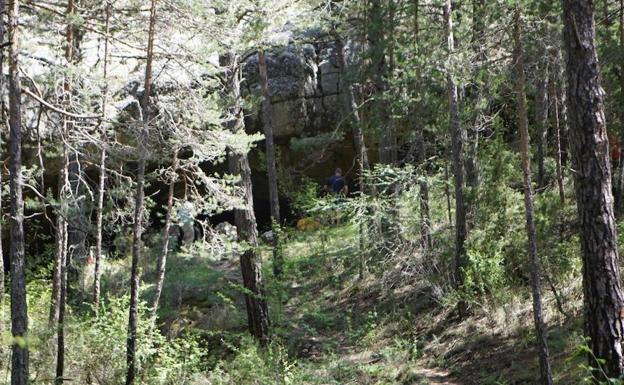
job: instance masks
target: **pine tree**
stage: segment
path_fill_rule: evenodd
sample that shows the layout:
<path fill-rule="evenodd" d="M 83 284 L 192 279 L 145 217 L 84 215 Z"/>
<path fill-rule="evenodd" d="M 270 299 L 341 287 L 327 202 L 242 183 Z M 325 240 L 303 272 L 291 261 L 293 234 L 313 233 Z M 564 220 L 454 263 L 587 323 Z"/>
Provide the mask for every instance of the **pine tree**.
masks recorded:
<path fill-rule="evenodd" d="M 150 104 L 152 87 L 152 67 L 153 63 L 156 16 L 156 0 L 151 0 L 146 55 L 146 64 L 144 82 L 144 92 L 141 105 L 141 119 L 138 137 L 139 155 L 136 179 L 136 189 L 134 215 L 132 247 L 131 286 L 128 329 L 126 360 L 127 366 L 126 385 L 134 384 L 137 364 L 136 359 L 139 294 L 140 278 L 138 266 L 143 246 L 142 242 L 144 201 L 144 185 L 145 181 L 147 132 L 149 125 L 151 108 Z"/>
<path fill-rule="evenodd" d="M 568 87 L 567 98 L 570 122 L 570 138 L 572 161 L 574 172 L 583 265 L 583 283 L 585 302 L 585 330 L 593 356 L 588 359 L 591 366 L 598 364 L 595 358 L 605 360 L 602 370 L 610 378 L 618 378 L 624 375 L 624 366 L 621 347 L 624 334 L 624 315 L 622 311 L 624 305 L 618 259 L 617 239 L 611 188 L 611 170 L 604 109 L 604 92 L 601 87 L 599 67 L 595 44 L 595 27 L 593 2 L 589 0 L 563 0 L 564 39 L 566 48 L 567 78 Z"/>
<path fill-rule="evenodd" d="M 515 43 L 514 56 L 514 63 L 516 79 L 515 84 L 518 126 L 521 138 L 521 146 L 522 168 L 524 179 L 524 188 L 527 237 L 527 246 L 531 270 L 531 284 L 533 296 L 533 313 L 540 367 L 541 381 L 542 385 L 553 385 L 547 341 L 547 334 L 543 318 L 540 273 L 540 261 L 537 248 L 537 234 L 535 226 L 533 195 L 530 160 L 528 121 L 525 88 L 524 52 L 522 44 L 523 31 L 520 8 L 517 8 L 514 17 L 514 39 Z"/>
<path fill-rule="evenodd" d="M 253 199 L 251 173 L 247 153 L 236 149 L 231 149 L 228 158 L 229 170 L 232 174 L 240 176 L 240 183 L 243 193 L 243 206 L 234 210 L 236 226 L 239 240 L 246 243 L 245 248 L 240 255 L 240 263 L 243 280 L 243 284 L 250 293 L 245 293 L 245 299 L 249 332 L 262 344 L 266 344 L 269 340 L 269 315 L 265 294 L 258 250 L 258 237 L 256 219 L 253 207 Z M 241 78 L 241 65 L 239 58 L 235 52 L 228 52 L 222 55 L 222 64 L 225 69 L 227 101 L 228 101 L 226 125 L 232 133 L 239 134 L 244 133 L 244 127 L 243 110 L 241 104 L 240 84 Z"/>
<path fill-rule="evenodd" d="M 10 247 L 11 273 L 11 317 L 13 342 L 12 351 L 11 378 L 11 385 L 27 385 L 29 380 L 28 321 L 25 268 L 24 237 L 24 231 L 23 226 L 24 214 L 22 162 L 22 115 L 21 86 L 19 70 L 19 0 L 10 0 L 8 12 L 9 58 L 9 151 L 10 193 Z"/>
<path fill-rule="evenodd" d="M 466 206 L 464 196 L 465 181 L 464 158 L 463 143 L 466 143 L 466 132 L 461 123 L 459 112 L 458 90 L 454 77 L 452 65 L 452 60 L 455 48 L 453 31 L 452 5 L 450 0 L 445 0 L 443 7 L 444 18 L 446 25 L 447 49 L 451 67 L 447 68 L 447 88 L 449 100 L 449 120 L 451 137 L 452 157 L 452 165 L 454 178 L 455 192 L 455 220 L 454 283 L 457 289 L 462 290 L 464 282 L 464 267 L 466 255 L 465 242 L 467 234 L 466 215 Z M 467 310 L 466 303 L 462 300 L 459 304 L 459 309 L 460 316 L 464 316 Z"/>

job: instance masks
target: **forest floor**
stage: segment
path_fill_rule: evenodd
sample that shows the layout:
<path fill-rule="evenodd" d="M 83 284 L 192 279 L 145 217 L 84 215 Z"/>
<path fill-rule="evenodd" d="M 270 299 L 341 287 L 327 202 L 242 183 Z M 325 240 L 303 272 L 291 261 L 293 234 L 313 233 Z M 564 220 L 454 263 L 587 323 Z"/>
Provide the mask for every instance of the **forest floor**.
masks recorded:
<path fill-rule="evenodd" d="M 532 347 L 533 335 L 530 297 L 528 292 L 509 293 L 503 298 L 492 298 L 473 306 L 473 314 L 461 322 L 435 287 L 427 284 L 380 276 L 373 266 L 363 279 L 358 278 L 358 256 L 353 228 L 346 226 L 312 232 L 293 232 L 284 246 L 286 263 L 285 274 L 279 281 L 271 277 L 269 267 L 265 271 L 275 339 L 288 349 L 289 355 L 308 376 L 309 384 L 330 385 L 405 385 L 536 384 L 539 373 L 537 359 Z M 574 355 L 581 342 L 579 335 L 581 325 L 578 316 L 568 320 L 556 311 L 553 296 L 546 291 L 545 296 L 547 320 L 550 331 L 549 340 L 556 384 L 576 384 L 584 376 L 580 367 L 584 360 Z M 228 310 L 196 302 L 193 312 L 171 309 L 173 314 L 195 319 L 195 326 L 204 329 L 223 327 L 244 332 L 244 314 L 239 313 L 235 318 L 229 311 L 245 307 L 242 303 L 228 305 Z M 212 273 L 200 274 L 195 267 L 188 267 L 196 277 L 182 280 L 202 282 L 202 292 L 221 292 L 238 283 L 238 263 L 233 259 L 212 262 Z M 564 293 L 568 309 L 575 312 L 576 288 Z M 263 254 L 265 260 L 270 259 L 270 252 L 267 248 Z M 240 301 L 240 295 L 230 294 L 234 301 Z M 187 299 L 180 299 L 179 303 L 189 304 Z M 198 289 L 186 288 L 189 293 Z M 177 321 L 168 322 L 170 328 Z M 211 283 L 206 286 L 206 276 Z"/>

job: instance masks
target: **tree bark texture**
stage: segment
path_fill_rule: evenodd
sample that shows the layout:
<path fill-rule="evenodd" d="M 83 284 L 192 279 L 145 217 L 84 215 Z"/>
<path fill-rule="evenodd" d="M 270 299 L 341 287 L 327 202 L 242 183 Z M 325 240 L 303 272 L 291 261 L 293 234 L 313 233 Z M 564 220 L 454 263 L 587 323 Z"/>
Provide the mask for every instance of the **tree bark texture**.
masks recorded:
<path fill-rule="evenodd" d="M 229 154 L 229 171 L 234 175 L 240 175 L 240 186 L 243 191 L 244 207 L 234 209 L 235 221 L 239 240 L 247 243 L 247 249 L 241 253 L 240 260 L 243 284 L 250 293 L 245 293 L 245 300 L 250 334 L 263 345 L 269 342 L 269 313 L 264 290 L 262 272 L 260 264 L 260 256 L 257 251 L 258 243 L 258 234 L 255 214 L 253 208 L 253 200 L 251 172 L 247 153 L 240 153 L 232 150 Z M 223 64 L 228 69 L 226 73 L 229 105 L 228 109 L 229 115 L 227 123 L 228 128 L 234 133 L 244 133 L 244 115 L 241 103 L 240 85 L 242 73 L 238 56 L 231 52 L 223 56 Z"/>
<path fill-rule="evenodd" d="M 142 141 L 146 140 L 150 116 L 150 100 L 152 85 L 152 68 L 156 18 L 156 0 L 151 1 L 148 35 L 148 41 L 146 53 L 146 64 L 144 84 L 144 93 L 142 103 L 142 126 L 139 135 L 139 157 L 136 178 L 136 189 L 133 230 L 131 274 L 131 288 L 127 342 L 126 357 L 127 366 L 126 385 L 134 385 L 136 374 L 136 350 L 140 277 L 138 264 L 141 257 L 142 245 L 144 198 L 145 171 L 146 165 L 145 145 Z"/>
<path fill-rule="evenodd" d="M 537 92 L 535 103 L 535 112 L 536 110 L 535 124 L 537 141 L 537 154 L 536 152 L 538 173 L 537 178 L 537 186 L 539 192 L 546 186 L 545 175 L 545 158 L 547 150 L 548 115 L 549 105 L 548 94 L 549 72 L 550 69 L 547 56 L 546 47 L 540 47 L 540 55 L 541 59 L 538 67 Z"/>
<path fill-rule="evenodd" d="M 624 374 L 624 366 L 622 360 L 622 350 L 624 299 L 622 295 L 611 184 L 611 170 L 604 109 L 604 92 L 600 83 L 600 74 L 595 42 L 595 30 L 593 0 L 563 0 L 564 39 L 567 51 L 568 105 L 570 124 L 570 142 L 575 185 L 583 264 L 583 281 L 585 304 L 585 331 L 590 340 L 589 344 L 594 356 L 606 360 L 603 369 L 608 378 L 618 378 Z M 589 364 L 596 367 L 596 360 L 590 357 Z"/>
<path fill-rule="evenodd" d="M 5 273 L 4 256 L 1 236 L 0 239 L 0 323 L 4 325 L 5 315 Z M 5 44 L 5 20 L 4 15 L 6 11 L 6 0 L 0 0 L 0 44 Z M 0 48 L 0 74 L 4 73 L 5 48 Z M 5 122 L 6 120 L 6 113 L 4 99 L 0 103 L 0 121 Z M 0 219 L 3 213 L 1 202 L 2 202 L 2 174 L 0 171 Z M 4 76 L 0 76 L 0 93 L 4 94 L 6 85 Z M 0 326 L 0 333 L 3 333 L 3 327 Z M 0 235 L 2 232 L 2 227 L 0 222 Z"/>
<path fill-rule="evenodd" d="M 559 198 L 562 209 L 563 209 L 565 202 L 565 198 L 564 181 L 562 159 L 562 148 L 561 125 L 559 101 L 558 97 L 557 84 L 551 78 L 550 97 L 552 101 L 552 112 L 553 124 L 555 139 L 556 153 L 555 157 L 556 165 L 556 174 Z"/>
<path fill-rule="evenodd" d="M 514 38 L 515 42 L 514 61 L 516 76 L 515 86 L 518 129 L 521 137 L 521 148 L 522 168 L 524 180 L 524 188 L 528 252 L 531 272 L 531 284 L 533 299 L 533 307 L 534 325 L 536 333 L 536 342 L 539 359 L 541 385 L 553 385 L 547 341 L 547 333 L 543 317 L 540 272 L 540 261 L 537 248 L 537 235 L 535 226 L 532 179 L 531 173 L 527 106 L 525 88 L 524 54 L 522 44 L 522 26 L 520 9 L 516 9 L 514 20 Z"/>
<path fill-rule="evenodd" d="M 379 162 L 383 164 L 392 164 L 397 162 L 396 135 L 394 131 L 394 127 L 390 122 L 390 117 L 388 105 L 384 98 L 388 88 L 387 78 L 388 66 L 385 55 L 386 53 L 386 41 L 384 32 L 387 26 L 384 22 L 385 13 L 382 4 L 381 0 L 370 0 L 369 19 L 367 35 L 369 46 L 369 54 L 371 62 L 370 74 L 373 82 L 375 99 L 373 105 L 374 120 L 373 122 L 379 135 Z"/>
<path fill-rule="evenodd" d="M 161 247 L 161 251 L 159 255 L 157 269 L 157 281 L 152 309 L 154 322 L 156 320 L 159 303 L 164 284 L 165 278 L 167 257 L 168 257 L 170 233 L 174 202 L 175 180 L 175 176 L 171 177 L 173 178 L 169 183 L 167 202 L 167 209 L 165 217 L 165 223 L 162 232 L 163 243 Z M 175 150 L 172 161 L 172 172 L 174 175 L 177 171 L 179 163 L 177 153 Z"/>
<path fill-rule="evenodd" d="M 447 69 L 447 88 L 449 100 L 449 120 L 451 137 L 452 155 L 452 165 L 454 177 L 455 197 L 455 240 L 454 263 L 454 283 L 457 289 L 462 289 L 464 282 L 464 273 L 463 269 L 465 264 L 466 252 L 464 244 L 467 236 L 466 215 L 466 207 L 464 198 L 465 178 L 463 145 L 466 141 L 466 130 L 462 127 L 459 113 L 458 90 L 453 76 L 452 65 Z M 451 0 L 445 0 L 443 10 L 446 26 L 447 45 L 449 61 L 452 61 L 454 50 L 454 44 Z M 459 309 L 462 316 L 465 312 L 465 304 L 460 303 Z"/>
<path fill-rule="evenodd" d="M 482 117 L 487 108 L 486 92 L 487 88 L 487 73 L 486 38 L 485 34 L 487 18 L 485 0 L 473 0 L 472 49 L 475 55 L 476 61 L 476 68 L 473 75 L 474 87 L 474 100 L 475 106 L 473 118 L 473 126 L 467 133 L 467 151 L 465 164 L 466 176 L 466 184 L 470 189 L 470 203 L 468 209 L 474 211 L 480 180 L 480 170 L 478 157 L 479 139 L 479 134 L 482 129 Z M 470 217 L 473 216 L 471 212 Z"/>
<path fill-rule="evenodd" d="M 615 211 L 616 217 L 620 217 L 624 208 L 624 163 L 624 159 L 620 149 L 620 156 L 617 163 L 618 167 L 616 174 L 615 197 Z M 619 27 L 619 47 L 621 52 L 624 52 L 624 0 L 620 0 L 619 3 L 620 12 Z M 619 122 L 620 124 L 620 147 L 624 142 L 624 109 L 620 108 Z M 620 65 L 619 69 L 620 73 L 620 91 L 623 96 L 624 94 L 624 61 L 620 60 Z"/>
<path fill-rule="evenodd" d="M 416 121 L 415 136 L 415 162 L 420 171 L 421 176 L 419 180 L 419 205 L 421 245 L 423 249 L 428 250 L 432 248 L 431 225 L 429 203 L 429 185 L 427 180 L 426 153 L 426 148 L 423 123 L 420 120 L 419 114 L 422 108 L 420 102 L 416 102 L 413 108 Z M 413 7 L 413 19 L 414 23 L 413 27 L 414 43 L 414 50 L 419 54 L 420 48 L 420 26 L 419 22 L 420 0 L 414 0 Z M 418 80 L 415 80 L 412 92 L 417 96 L 419 92 L 419 87 Z"/>
<path fill-rule="evenodd" d="M 65 354 L 65 330 L 64 326 L 66 301 L 68 285 L 68 268 L 71 262 L 72 254 L 77 251 L 80 247 L 84 248 L 84 237 L 80 243 L 80 235 L 85 233 L 80 229 L 70 230 L 70 224 L 61 217 L 61 227 L 56 231 L 61 238 L 61 243 L 57 239 L 60 253 L 60 275 L 57 335 L 57 352 L 55 385 L 63 384 L 64 380 Z M 63 129 L 62 136 L 64 141 L 63 150 L 64 160 L 63 165 L 65 169 L 60 173 L 65 178 L 70 178 L 68 151 L 69 134 L 72 129 L 72 125 L 66 116 L 62 116 L 62 125 Z M 68 22 L 65 35 L 65 58 L 68 66 L 72 66 L 74 59 L 74 35 L 75 27 Z M 59 190 L 59 198 L 61 202 L 75 201 L 78 196 L 71 183 L 64 183 Z M 66 74 L 63 84 L 63 102 L 65 110 L 69 110 L 72 90 L 72 78 Z M 69 21 L 76 10 L 74 0 L 67 0 L 66 16 Z M 75 210 L 76 214 L 72 218 L 72 225 L 76 226 L 81 223 L 80 212 Z M 61 209 L 59 217 L 66 215 L 70 211 Z M 75 182 L 77 191 L 80 184 L 79 179 Z M 68 197 L 64 192 L 71 192 Z M 64 180 L 64 182 L 71 182 L 71 180 Z M 61 203 L 62 208 L 66 203 Z M 78 158 L 76 154 L 76 163 Z"/>
<path fill-rule="evenodd" d="M 28 385 L 29 371 L 29 353 L 26 340 L 28 328 L 24 245 L 24 233 L 23 226 L 24 216 L 23 185 L 22 167 L 21 88 L 19 69 L 19 40 L 18 36 L 19 0 L 11 0 L 9 4 L 8 17 L 9 47 L 9 147 L 10 203 L 10 218 L 9 222 L 10 232 L 11 286 L 11 328 L 13 338 L 11 370 L 11 385 Z"/>

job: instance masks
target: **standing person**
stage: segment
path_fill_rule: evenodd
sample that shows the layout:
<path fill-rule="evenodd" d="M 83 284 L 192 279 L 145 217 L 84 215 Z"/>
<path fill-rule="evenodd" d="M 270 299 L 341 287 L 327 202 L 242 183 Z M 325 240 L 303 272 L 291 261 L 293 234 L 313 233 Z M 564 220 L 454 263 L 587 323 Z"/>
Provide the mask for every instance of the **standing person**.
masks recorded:
<path fill-rule="evenodd" d="M 333 176 L 327 178 L 325 186 L 325 191 L 336 195 L 341 194 L 345 196 L 348 194 L 348 187 L 346 179 L 342 174 L 342 168 L 337 168 Z"/>
<path fill-rule="evenodd" d="M 342 168 L 336 168 L 334 175 L 326 179 L 325 191 L 334 196 L 335 196 L 335 211 L 332 216 L 331 219 L 332 224 L 336 225 L 340 224 L 340 205 L 343 200 L 343 198 L 347 196 L 348 192 L 348 187 L 346 179 L 342 174 Z"/>

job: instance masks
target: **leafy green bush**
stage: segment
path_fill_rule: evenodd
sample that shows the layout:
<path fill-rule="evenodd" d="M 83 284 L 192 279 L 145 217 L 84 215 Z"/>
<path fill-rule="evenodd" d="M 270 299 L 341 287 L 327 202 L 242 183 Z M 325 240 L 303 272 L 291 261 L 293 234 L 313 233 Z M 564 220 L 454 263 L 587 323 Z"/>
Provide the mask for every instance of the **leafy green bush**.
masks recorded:
<path fill-rule="evenodd" d="M 212 371 L 207 376 L 207 384 L 216 385 L 236 385 L 240 384 L 257 385 L 295 385 L 304 384 L 300 380 L 302 373 L 296 363 L 289 358 L 287 352 L 278 344 L 272 344 L 265 350 L 261 349 L 250 337 L 244 337 L 240 346 L 229 346 L 234 352 L 234 358 L 222 362 Z"/>
<path fill-rule="evenodd" d="M 126 346 L 129 297 L 109 299 L 100 310 L 100 317 L 93 317 L 89 311 L 83 315 L 74 313 L 74 309 L 68 305 L 67 310 L 65 330 L 66 340 L 66 377 L 77 383 L 96 383 L 104 385 L 124 384 L 126 370 Z M 151 314 L 145 304 L 141 304 L 139 311 L 137 354 L 138 379 L 140 384 L 187 384 L 197 374 L 206 370 L 204 363 L 207 352 L 195 335 L 188 335 L 170 340 L 160 332 L 151 319 Z M 50 299 L 49 281 L 29 281 L 29 306 L 30 332 L 27 343 L 31 352 L 31 377 L 34 383 L 48 383 L 54 378 L 56 358 L 55 330 L 48 327 L 47 319 Z M 0 357 L 1 362 L 10 362 L 10 341 L 8 319 L 5 319 Z"/>

